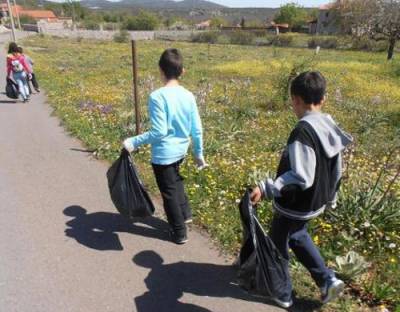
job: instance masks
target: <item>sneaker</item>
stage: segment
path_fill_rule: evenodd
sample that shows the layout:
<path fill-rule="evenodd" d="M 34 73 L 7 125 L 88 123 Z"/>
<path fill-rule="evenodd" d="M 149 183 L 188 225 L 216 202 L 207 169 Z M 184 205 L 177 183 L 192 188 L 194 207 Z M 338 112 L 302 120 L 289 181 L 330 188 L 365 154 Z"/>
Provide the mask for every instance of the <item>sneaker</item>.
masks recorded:
<path fill-rule="evenodd" d="M 177 235 L 175 232 L 171 231 L 170 230 L 170 235 L 172 240 L 175 244 L 182 245 L 188 242 L 188 238 L 186 234 L 184 235 Z"/>
<path fill-rule="evenodd" d="M 40 88 L 35 89 L 36 92 L 39 93 L 41 92 Z"/>
<path fill-rule="evenodd" d="M 339 297 L 342 293 L 344 291 L 345 285 L 343 281 L 338 279 L 334 277 L 329 280 L 328 281 L 325 286 L 321 288 L 321 299 L 323 303 L 324 304 L 325 304 Z"/>
<path fill-rule="evenodd" d="M 23 103 L 25 103 L 29 102 L 29 98 L 25 98 L 27 99 L 23 99 Z"/>
<path fill-rule="evenodd" d="M 291 298 L 289 301 L 283 300 L 281 300 L 277 298 L 272 298 L 272 299 L 276 304 L 282 308 L 286 309 L 291 307 L 293 305 L 293 301 Z"/>
<path fill-rule="evenodd" d="M 189 218 L 185 220 L 184 223 L 187 224 L 193 223 L 193 219 L 191 218 Z"/>

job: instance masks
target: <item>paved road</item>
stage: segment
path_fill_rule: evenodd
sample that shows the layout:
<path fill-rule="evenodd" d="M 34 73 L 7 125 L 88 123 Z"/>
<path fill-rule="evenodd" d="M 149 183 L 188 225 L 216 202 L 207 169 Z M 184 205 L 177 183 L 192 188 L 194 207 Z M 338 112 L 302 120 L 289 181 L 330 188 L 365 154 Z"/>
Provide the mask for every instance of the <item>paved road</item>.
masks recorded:
<path fill-rule="evenodd" d="M 101 312 L 105 311 L 122 312 L 128 311 L 149 312 L 248 312 L 279 311 L 274 307 L 252 301 L 235 286 L 231 285 L 235 272 L 211 246 L 210 242 L 195 231 L 190 232 L 191 241 L 186 246 L 177 246 L 169 242 L 162 230 L 167 228 L 163 221 L 151 219 L 144 223 L 128 224 L 116 213 L 109 198 L 105 176 L 108 165 L 90 158 L 78 141 L 68 136 L 59 125 L 58 120 L 53 117 L 43 95 L 34 95 L 30 104 L 14 103 L 1 94 L 0 99 L 0 312 Z M 1 47 L 0 58 L 0 89 L 4 91 L 5 53 Z M 0 46 L 7 40 L 9 36 L 0 36 Z"/>

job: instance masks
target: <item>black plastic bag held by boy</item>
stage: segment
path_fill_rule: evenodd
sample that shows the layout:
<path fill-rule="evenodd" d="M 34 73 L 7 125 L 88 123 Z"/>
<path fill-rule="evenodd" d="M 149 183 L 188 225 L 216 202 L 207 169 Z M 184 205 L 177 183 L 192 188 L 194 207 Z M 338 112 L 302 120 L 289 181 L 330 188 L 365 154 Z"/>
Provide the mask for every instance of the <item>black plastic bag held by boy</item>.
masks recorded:
<path fill-rule="evenodd" d="M 259 295 L 265 297 L 281 298 L 285 295 L 285 291 L 290 280 L 288 269 L 288 261 L 282 257 L 272 241 L 265 233 L 257 218 L 250 199 L 250 191 L 247 191 L 240 204 L 239 208 L 244 232 L 243 235 L 243 244 L 240 252 L 239 263 L 238 281 L 240 286 L 250 293 L 255 295 Z"/>
<path fill-rule="evenodd" d="M 132 219 L 136 217 L 145 217 L 152 216 L 155 210 L 154 206 L 138 175 L 129 152 L 123 149 L 118 160 L 116 160 L 107 172 L 108 185 L 112 201 L 117 209 L 122 215 Z"/>
<path fill-rule="evenodd" d="M 13 81 L 11 79 L 7 78 L 6 85 L 6 96 L 9 98 L 14 99 L 18 99 L 19 95 L 18 85 Z"/>

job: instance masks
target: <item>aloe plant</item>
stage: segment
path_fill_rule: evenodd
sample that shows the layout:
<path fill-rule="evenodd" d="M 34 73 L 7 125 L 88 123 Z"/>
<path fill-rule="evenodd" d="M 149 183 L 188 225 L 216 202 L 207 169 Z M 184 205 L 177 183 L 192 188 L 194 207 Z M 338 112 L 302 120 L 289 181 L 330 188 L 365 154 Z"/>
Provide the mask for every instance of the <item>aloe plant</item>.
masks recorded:
<path fill-rule="evenodd" d="M 365 258 L 354 251 L 350 251 L 344 256 L 336 256 L 336 268 L 338 273 L 344 278 L 348 280 L 354 280 L 364 272 L 370 265 L 365 259 Z"/>

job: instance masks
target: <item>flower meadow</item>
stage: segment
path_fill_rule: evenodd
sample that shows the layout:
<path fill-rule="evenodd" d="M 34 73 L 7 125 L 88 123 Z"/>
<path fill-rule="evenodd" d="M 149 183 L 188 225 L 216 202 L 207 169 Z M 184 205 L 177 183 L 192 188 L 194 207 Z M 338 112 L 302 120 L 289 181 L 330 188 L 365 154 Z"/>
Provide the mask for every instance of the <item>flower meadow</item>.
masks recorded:
<path fill-rule="evenodd" d="M 238 46 L 149 41 L 138 43 L 139 95 L 142 114 L 142 129 L 150 126 L 146 110 L 148 94 L 161 85 L 157 66 L 158 58 L 165 48 L 173 46 L 181 50 L 185 59 L 186 72 L 181 83 L 196 95 L 205 131 L 205 155 L 210 167 L 198 172 L 189 155 L 182 169 L 197 225 L 207 230 L 224 251 L 234 254 L 240 246 L 242 232 L 237 205 L 246 188 L 268 175 L 273 176 L 290 131 L 297 122 L 289 107 L 288 82 L 299 72 L 310 69 L 319 70 L 328 78 L 329 87 L 325 111 L 331 114 L 345 130 L 354 136 L 355 142 L 345 154 L 345 171 L 338 207 L 310 224 L 314 239 L 331 266 L 337 269 L 349 286 L 347 294 L 359 299 L 348 302 L 343 299 L 326 307 L 327 311 L 363 311 L 361 306 L 383 306 L 400 311 L 400 61 L 387 63 L 384 54 L 325 50 L 316 55 L 313 50 L 303 49 Z M 130 45 L 107 42 L 36 37 L 25 40 L 24 44 L 32 58 L 36 61 L 36 72 L 57 115 L 71 134 L 81 139 L 96 156 L 112 161 L 118 157 L 123 138 L 133 135 L 135 130 L 132 96 L 132 65 Z M 150 165 L 150 149 L 146 147 L 134 156 L 144 181 L 156 193 L 156 188 Z M 342 257 L 352 250 L 366 262 L 363 270 L 348 270 L 357 265 L 350 261 L 345 269 L 337 264 L 337 257 Z M 298 278 L 295 285 L 313 298 L 315 291 L 309 290 L 309 280 L 305 280 L 305 273 L 294 260 L 291 268 Z M 267 229 L 272 214 L 271 204 L 266 202 L 258 207 L 258 214 Z"/>

